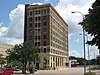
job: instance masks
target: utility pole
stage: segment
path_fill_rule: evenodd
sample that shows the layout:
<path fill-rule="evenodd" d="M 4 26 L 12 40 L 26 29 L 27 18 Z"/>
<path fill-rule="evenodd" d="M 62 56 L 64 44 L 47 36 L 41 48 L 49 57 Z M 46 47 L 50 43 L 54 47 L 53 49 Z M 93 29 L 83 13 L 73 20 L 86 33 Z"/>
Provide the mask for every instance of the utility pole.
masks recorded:
<path fill-rule="evenodd" d="M 85 51 L 86 53 L 85 46 L 85 31 L 83 27 L 83 41 L 84 53 L 84 75 L 86 72 L 86 54 Z M 79 13 L 83 16 L 82 17 L 84 21 L 84 16 L 81 12 L 77 11 L 74 11 L 70 13 Z"/>

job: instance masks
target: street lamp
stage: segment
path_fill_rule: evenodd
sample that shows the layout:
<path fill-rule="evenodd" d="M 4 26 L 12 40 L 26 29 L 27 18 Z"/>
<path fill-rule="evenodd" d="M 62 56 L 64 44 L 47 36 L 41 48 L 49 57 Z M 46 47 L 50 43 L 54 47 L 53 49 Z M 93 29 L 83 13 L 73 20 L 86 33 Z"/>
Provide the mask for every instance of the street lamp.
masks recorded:
<path fill-rule="evenodd" d="M 90 67 L 90 53 L 89 48 L 89 44 L 87 44 L 87 48 L 88 54 L 88 62 L 89 66 L 88 64 L 89 68 L 89 72 L 91 72 Z M 87 39 L 87 43 L 88 41 L 88 34 L 85 35 Z M 81 33 L 80 35 L 82 35 Z"/>
<path fill-rule="evenodd" d="M 84 75 L 86 72 L 86 61 L 85 58 L 86 60 L 85 48 L 85 31 L 83 27 L 83 40 L 84 52 Z M 70 13 L 79 13 L 83 16 L 82 17 L 84 21 L 84 16 L 81 12 L 77 11 L 74 11 Z"/>
<path fill-rule="evenodd" d="M 91 72 L 90 67 L 90 53 L 89 48 L 89 44 L 87 44 L 88 54 L 88 58 L 89 68 L 89 72 Z M 87 37 L 87 43 L 88 41 L 88 35 L 86 35 Z"/>

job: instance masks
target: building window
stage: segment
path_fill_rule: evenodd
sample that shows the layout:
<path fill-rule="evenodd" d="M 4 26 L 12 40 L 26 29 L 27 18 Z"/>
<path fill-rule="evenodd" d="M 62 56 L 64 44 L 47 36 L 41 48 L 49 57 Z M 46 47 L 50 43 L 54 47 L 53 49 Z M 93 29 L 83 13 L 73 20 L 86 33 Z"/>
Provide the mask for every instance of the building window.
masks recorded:
<path fill-rule="evenodd" d="M 29 18 L 30 22 L 32 21 L 32 18 Z"/>
<path fill-rule="evenodd" d="M 45 42 L 43 44 L 45 47 L 47 43 Z"/>
<path fill-rule="evenodd" d="M 44 8 L 43 13 L 47 13 L 47 9 L 45 9 Z"/>
<path fill-rule="evenodd" d="M 29 34 L 33 33 L 32 32 L 31 28 L 29 31 Z"/>
<path fill-rule="evenodd" d="M 29 40 L 32 40 L 32 36 L 29 36 Z"/>
<path fill-rule="evenodd" d="M 30 23 L 29 25 L 30 29 L 32 27 L 32 23 Z"/>
<path fill-rule="evenodd" d="M 35 46 L 37 46 L 37 42 L 35 42 Z"/>
<path fill-rule="evenodd" d="M 40 47 L 38 50 L 39 54 L 40 52 Z"/>
<path fill-rule="evenodd" d="M 37 33 L 41 31 L 41 29 L 35 29 L 35 33 L 36 31 Z"/>
<path fill-rule="evenodd" d="M 38 35 L 38 40 L 40 40 L 40 35 Z"/>
<path fill-rule="evenodd" d="M 35 27 L 38 28 L 36 27 L 40 28 L 40 23 L 35 23 Z"/>
<path fill-rule="evenodd" d="M 30 17 L 32 14 L 32 10 L 30 13 Z"/>
<path fill-rule="evenodd" d="M 44 53 L 46 53 L 46 48 L 44 48 Z"/>
<path fill-rule="evenodd" d="M 37 46 L 40 46 L 40 42 L 39 41 Z"/>
<path fill-rule="evenodd" d="M 47 28 L 43 28 L 45 29 L 42 31 L 47 32 Z"/>
<path fill-rule="evenodd" d="M 40 40 L 41 36 L 40 38 L 40 35 L 36 36 L 35 35 L 35 40 Z"/>
<path fill-rule="evenodd" d="M 38 27 L 40 27 L 40 23 L 38 23 Z"/>
<path fill-rule="evenodd" d="M 41 14 L 41 11 L 40 10 L 36 10 L 35 13 L 35 15 L 37 15 Z"/>
<path fill-rule="evenodd" d="M 42 37 L 45 39 L 47 39 L 47 36 L 45 35 Z"/>
<path fill-rule="evenodd" d="M 42 23 L 44 24 L 42 25 L 47 26 L 47 22 L 46 21 Z"/>
<path fill-rule="evenodd" d="M 43 16 L 43 20 L 46 21 L 47 20 L 47 16 Z"/>
<path fill-rule="evenodd" d="M 35 36 L 35 40 L 37 40 L 37 36 Z"/>
<path fill-rule="evenodd" d="M 35 46 L 40 46 L 40 42 L 35 42 Z"/>
<path fill-rule="evenodd" d="M 38 31 L 39 33 L 41 29 L 38 29 Z"/>
<path fill-rule="evenodd" d="M 37 27 L 37 23 L 35 23 L 35 27 Z"/>
<path fill-rule="evenodd" d="M 35 16 L 35 21 L 40 21 L 40 16 L 36 17 Z"/>
<path fill-rule="evenodd" d="M 35 32 L 37 32 L 37 29 L 35 29 Z"/>

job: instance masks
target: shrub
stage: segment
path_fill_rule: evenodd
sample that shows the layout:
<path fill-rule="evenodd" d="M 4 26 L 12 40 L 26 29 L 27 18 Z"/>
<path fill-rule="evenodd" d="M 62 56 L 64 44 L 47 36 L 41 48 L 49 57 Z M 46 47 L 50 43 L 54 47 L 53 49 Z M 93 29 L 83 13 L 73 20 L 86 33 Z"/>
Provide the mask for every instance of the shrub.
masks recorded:
<path fill-rule="evenodd" d="M 96 75 L 96 73 L 94 72 L 88 72 L 83 75 Z"/>

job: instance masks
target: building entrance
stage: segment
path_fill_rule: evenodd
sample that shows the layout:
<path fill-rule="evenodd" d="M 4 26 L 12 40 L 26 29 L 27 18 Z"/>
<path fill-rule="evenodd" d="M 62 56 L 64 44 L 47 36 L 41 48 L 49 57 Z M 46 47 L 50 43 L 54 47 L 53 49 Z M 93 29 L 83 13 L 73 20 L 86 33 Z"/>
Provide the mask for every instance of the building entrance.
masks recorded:
<path fill-rule="evenodd" d="M 36 63 L 36 69 L 39 69 L 39 63 Z"/>

